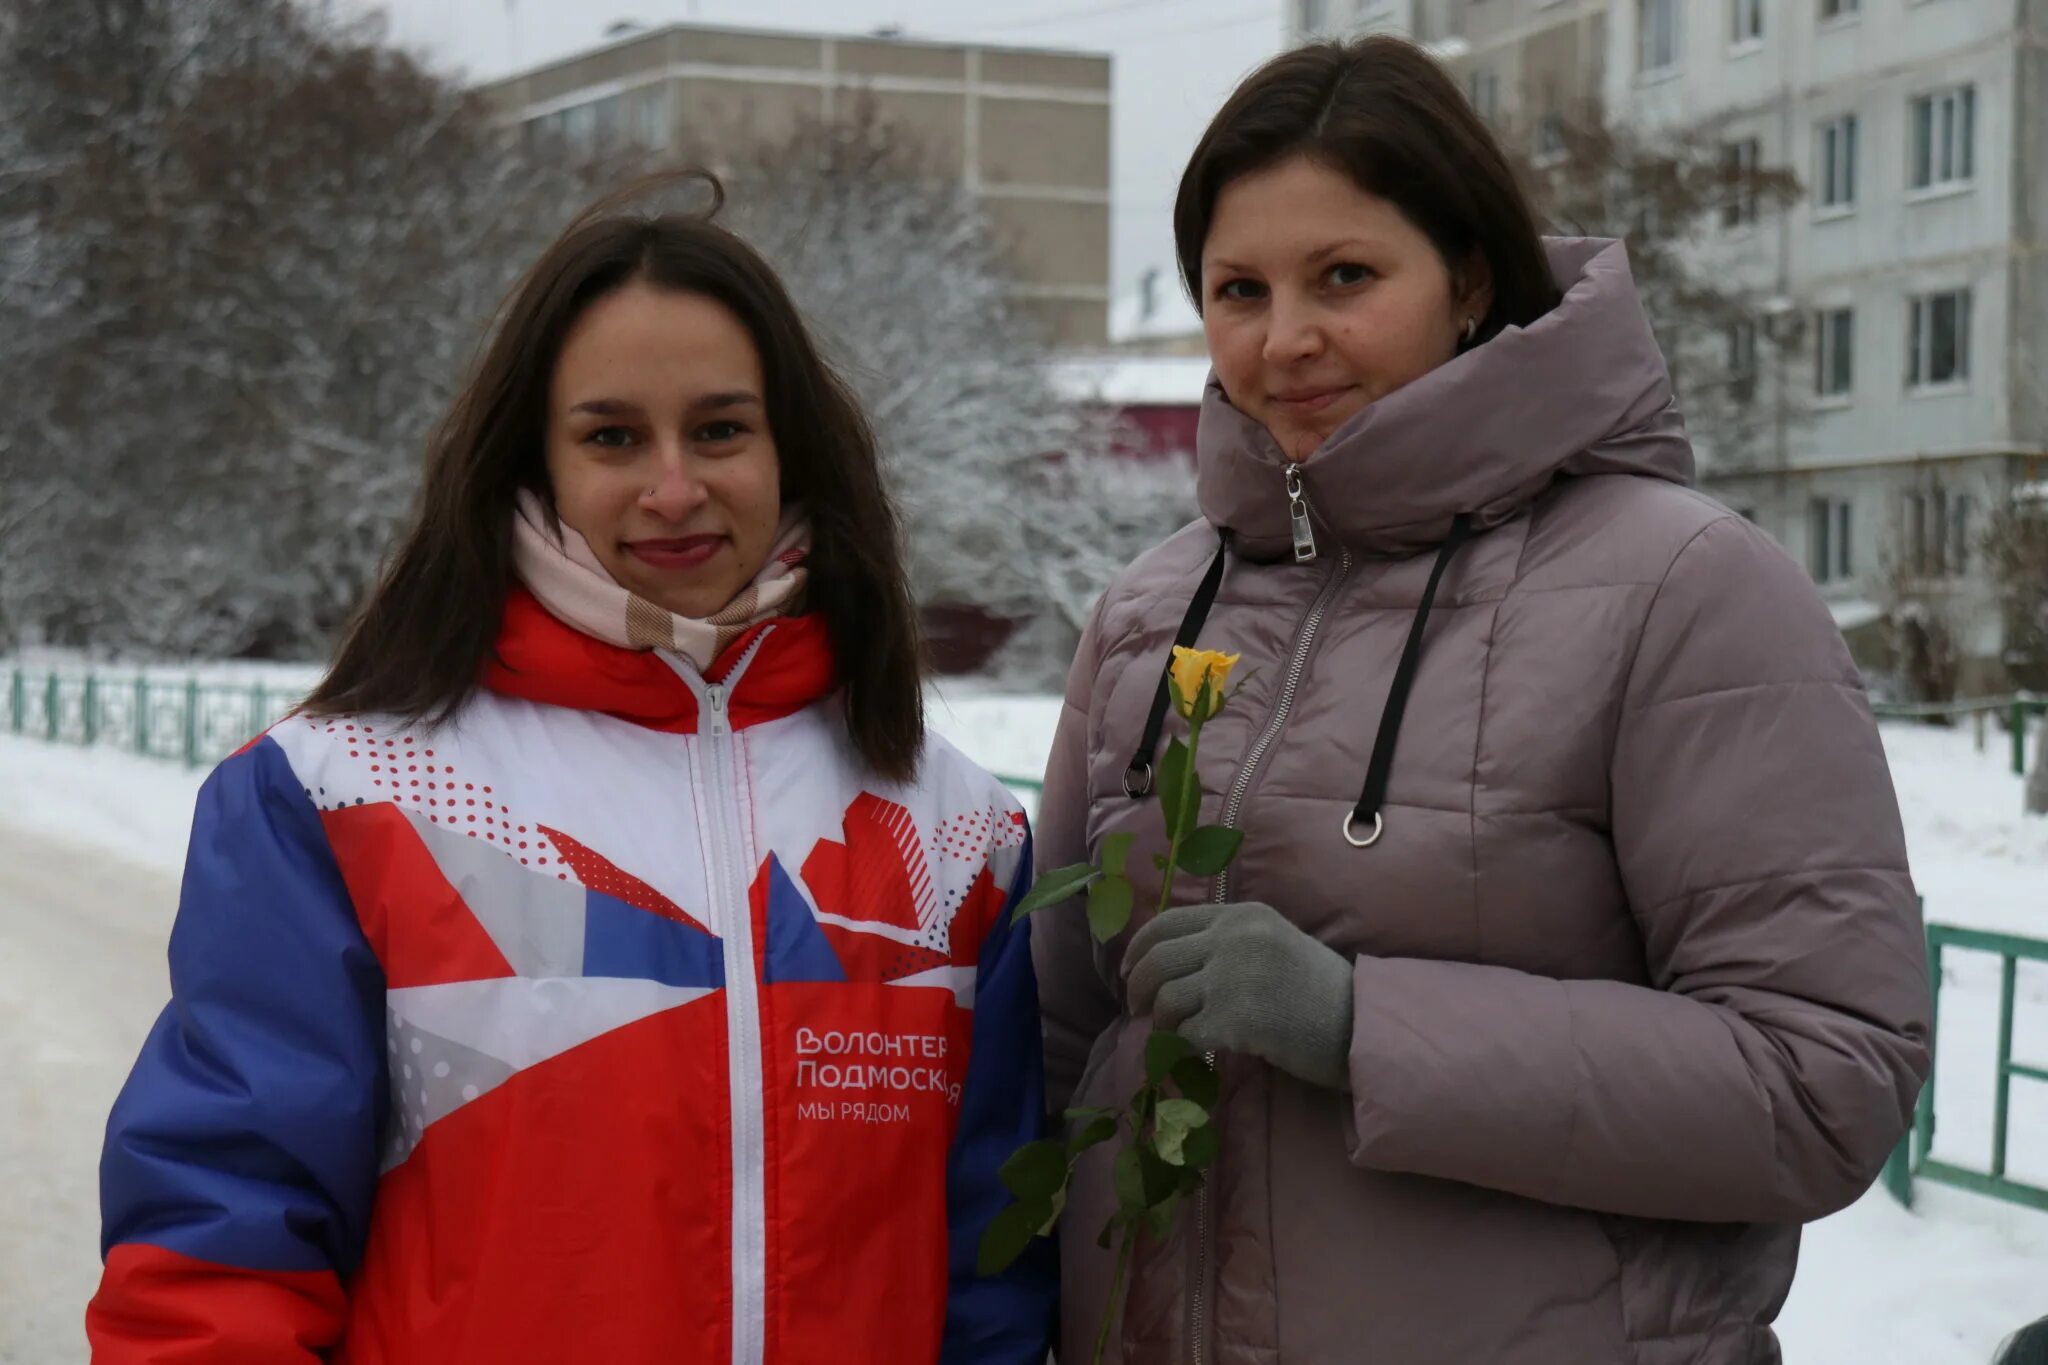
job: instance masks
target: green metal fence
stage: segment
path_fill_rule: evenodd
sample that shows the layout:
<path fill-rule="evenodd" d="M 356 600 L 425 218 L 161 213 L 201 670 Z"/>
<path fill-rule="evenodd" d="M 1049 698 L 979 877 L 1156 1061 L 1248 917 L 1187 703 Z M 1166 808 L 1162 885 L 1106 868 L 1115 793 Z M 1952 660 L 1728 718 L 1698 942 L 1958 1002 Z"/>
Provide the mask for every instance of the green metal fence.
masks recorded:
<path fill-rule="evenodd" d="M 90 670 L 35 670 L 10 665 L 7 674 L 4 721 L 9 732 L 59 743 L 116 747 L 142 755 L 181 761 L 193 767 L 215 763 L 281 719 L 298 699 L 296 691 L 271 684 L 205 682 L 196 677 L 173 680 L 147 674 L 109 675 Z"/>
<path fill-rule="evenodd" d="M 2012 1082 L 2017 1079 L 2048 1083 L 2048 1067 L 2014 1061 L 2013 1048 L 2017 971 L 2020 960 L 2048 962 L 2048 941 L 1930 923 L 1927 933 L 1930 972 L 1934 991 L 1934 1029 L 1938 1037 L 1943 956 L 1945 948 L 1996 954 L 2001 965 L 1993 1120 L 1988 1170 L 1979 1170 L 1930 1157 L 1936 1127 L 1935 1080 L 1932 1068 L 1918 1100 L 1913 1127 L 1887 1164 L 1883 1179 L 1889 1191 L 1910 1209 L 1915 1180 L 1931 1181 L 2048 1211 L 2048 1189 L 2007 1176 L 2008 1128 Z"/>
<path fill-rule="evenodd" d="M 2005 717 L 2009 736 L 2012 774 L 2023 777 L 2026 766 L 2029 717 L 2048 716 L 2048 697 L 2023 691 L 2003 696 L 1967 699 L 1938 703 L 1873 703 L 1872 711 L 1880 719 L 1926 719 L 1970 716 L 1975 723 L 1977 744 L 1980 751 L 1985 747 L 1987 719 L 1992 715 L 2001 713 Z"/>
<path fill-rule="evenodd" d="M 41 670 L 9 665 L 6 674 L 5 709 L 0 717 L 9 733 L 82 746 L 103 745 L 195 766 L 214 764 L 283 718 L 299 698 L 298 690 L 264 682 L 227 683 L 134 674 L 108 675 L 91 670 Z M 1021 796 L 1038 797 L 1044 783 L 1033 776 L 998 774 L 998 779 Z"/>

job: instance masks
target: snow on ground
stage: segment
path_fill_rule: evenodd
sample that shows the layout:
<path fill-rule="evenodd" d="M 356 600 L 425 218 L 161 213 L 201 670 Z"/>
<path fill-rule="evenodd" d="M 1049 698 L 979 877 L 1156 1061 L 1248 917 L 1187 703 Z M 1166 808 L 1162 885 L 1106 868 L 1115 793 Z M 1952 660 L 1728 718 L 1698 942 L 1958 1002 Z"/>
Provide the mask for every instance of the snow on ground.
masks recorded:
<path fill-rule="evenodd" d="M 167 991 L 162 956 L 192 802 L 204 774 L 170 763 L 0 736 L 0 1365 L 53 1365 L 85 1359 L 79 1317 L 97 1276 L 95 1164 L 105 1113 Z M 1788 1365 L 1985 1365 L 2002 1336 L 2048 1311 L 2048 1215 L 1922 1182 L 1911 1214 L 1876 1189 L 1852 1208 L 1809 1229 L 1797 1281 L 1779 1325 Z M 1884 731 L 1917 878 L 1932 920 L 2048 938 L 2048 820 L 2020 816 L 2020 786 L 1998 736 L 1978 755 L 1968 732 L 1889 727 Z M 1981 1169 L 1988 1163 L 1998 978 L 1993 959 L 1958 952 L 1945 966 L 1937 1079 L 1937 1155 Z M 1025 779 L 1038 776 L 1060 708 L 1057 698 L 1014 697 L 952 685 L 931 698 L 932 727 L 993 771 Z M 2014 1175 L 2048 1184 L 2048 1085 L 2018 1081 L 2012 1093 L 2010 1166 Z M 2015 1057 L 2048 1064 L 2048 970 L 2030 963 L 2019 974 Z"/>

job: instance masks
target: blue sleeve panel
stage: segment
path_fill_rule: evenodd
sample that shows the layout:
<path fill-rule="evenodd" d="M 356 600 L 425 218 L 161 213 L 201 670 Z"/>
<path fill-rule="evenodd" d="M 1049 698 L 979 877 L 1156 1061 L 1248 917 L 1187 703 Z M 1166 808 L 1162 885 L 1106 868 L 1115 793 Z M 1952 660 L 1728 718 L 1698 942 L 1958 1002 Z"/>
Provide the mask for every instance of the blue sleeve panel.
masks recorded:
<path fill-rule="evenodd" d="M 101 1165 L 102 1252 L 124 1243 L 143 1243 L 219 1265 L 258 1271 L 352 1271 L 361 1256 L 379 1168 L 379 1141 L 388 1104 L 383 973 L 359 925 L 317 810 L 282 750 L 267 737 L 220 765 L 200 791 L 170 950 L 172 1001 L 156 1023 L 111 1113 Z"/>
<path fill-rule="evenodd" d="M 980 1235 L 1010 1198 L 997 1173 L 1016 1148 L 1045 1135 L 1043 1063 L 1036 981 L 1029 947 L 1029 920 L 1012 924 L 1010 912 L 1032 885 L 1032 854 L 1027 838 L 1004 906 L 980 948 L 971 1053 L 962 1095 L 959 1124 L 949 1162 L 950 1287 L 941 1361 L 946 1365 L 1040 1365 L 1048 1356 L 1056 1307 L 1057 1265 L 1054 1241 L 1041 1238 L 1003 1274 L 987 1279 L 976 1274 Z"/>

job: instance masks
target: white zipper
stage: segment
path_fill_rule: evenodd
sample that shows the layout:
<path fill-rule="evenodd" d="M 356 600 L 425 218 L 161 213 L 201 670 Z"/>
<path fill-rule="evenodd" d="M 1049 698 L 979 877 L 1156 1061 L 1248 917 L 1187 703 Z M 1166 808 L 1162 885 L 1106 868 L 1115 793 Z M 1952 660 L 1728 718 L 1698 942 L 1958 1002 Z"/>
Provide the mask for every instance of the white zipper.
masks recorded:
<path fill-rule="evenodd" d="M 709 813 L 709 827 L 701 833 L 708 864 L 707 886 L 716 906 L 726 987 L 728 1030 L 729 1105 L 732 1128 L 732 1365 L 761 1365 L 765 1351 L 765 1154 L 759 994 L 750 899 L 746 883 L 747 843 L 739 788 L 736 738 L 729 715 L 729 698 L 770 631 L 763 630 L 721 683 L 710 683 L 687 662 L 660 650 L 657 654 L 691 689 L 699 701 L 699 726 L 695 744 L 703 761 L 696 770 L 708 789 L 701 807 Z"/>
<path fill-rule="evenodd" d="M 1220 818 L 1225 826 L 1236 828 L 1251 779 L 1281 731 L 1295 701 L 1321 621 L 1353 565 L 1349 548 L 1344 548 L 1335 571 L 1319 591 L 1299 629 L 1276 709 L 1245 759 Z M 1196 1195 L 1196 1232 L 1190 1292 L 1189 1351 L 1193 1365 L 1203 1365 L 1207 1358 L 1207 1289 L 1210 1255 L 1209 1181 L 1216 1171 L 1212 1165 Z M 1286 474 L 1287 490 L 1295 523 L 1296 562 L 1308 562 L 1316 557 L 1316 545 L 1307 518 L 1308 506 L 1297 467 L 1290 466 Z M 1210 897 L 1213 904 L 1229 900 L 1229 868 L 1216 877 Z M 1217 1062 L 1214 1052 L 1205 1055 L 1212 1070 Z"/>

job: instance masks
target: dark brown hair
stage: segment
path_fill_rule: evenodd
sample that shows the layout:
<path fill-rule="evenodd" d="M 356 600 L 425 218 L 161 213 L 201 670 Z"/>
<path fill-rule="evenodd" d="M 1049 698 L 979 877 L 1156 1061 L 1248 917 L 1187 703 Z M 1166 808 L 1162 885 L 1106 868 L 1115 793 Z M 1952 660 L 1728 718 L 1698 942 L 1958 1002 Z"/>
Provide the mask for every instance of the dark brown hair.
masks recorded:
<path fill-rule="evenodd" d="M 707 172 L 639 181 L 591 206 L 551 245 L 511 292 L 472 376 L 431 440 L 417 509 L 380 581 L 352 622 L 325 677 L 304 705 L 313 715 L 387 713 L 413 720 L 446 720 L 470 696 L 495 643 L 502 607 L 512 583 L 512 520 L 518 493 L 531 489 L 553 510 L 544 454 L 548 387 L 564 339 L 579 316 L 597 300 L 635 281 L 711 298 L 729 309 L 748 330 L 763 363 L 767 420 L 778 449 L 784 497 L 804 500 L 813 522 L 807 607 L 822 616 L 835 651 L 850 740 L 875 773 L 901 781 L 914 775 L 924 738 L 919 634 L 892 504 L 884 486 L 873 432 L 853 392 L 823 359 L 779 278 L 751 246 L 712 220 L 723 203 L 723 186 Z M 710 188 L 710 208 L 690 214 L 630 210 L 653 190 L 696 184 Z"/>
<path fill-rule="evenodd" d="M 1184 172 L 1173 212 L 1179 268 L 1196 309 L 1202 308 L 1201 258 L 1218 196 L 1227 183 L 1295 156 L 1307 156 L 1349 177 L 1359 188 L 1394 205 L 1431 243 L 1457 279 L 1476 250 L 1492 271 L 1493 303 L 1474 340 L 1481 344 L 1509 325 L 1527 325 L 1554 307 L 1558 298 L 1534 215 L 1498 143 L 1440 66 L 1420 49 L 1401 39 L 1375 35 L 1347 43 L 1319 42 L 1275 57 L 1244 80 L 1208 125 Z"/>

